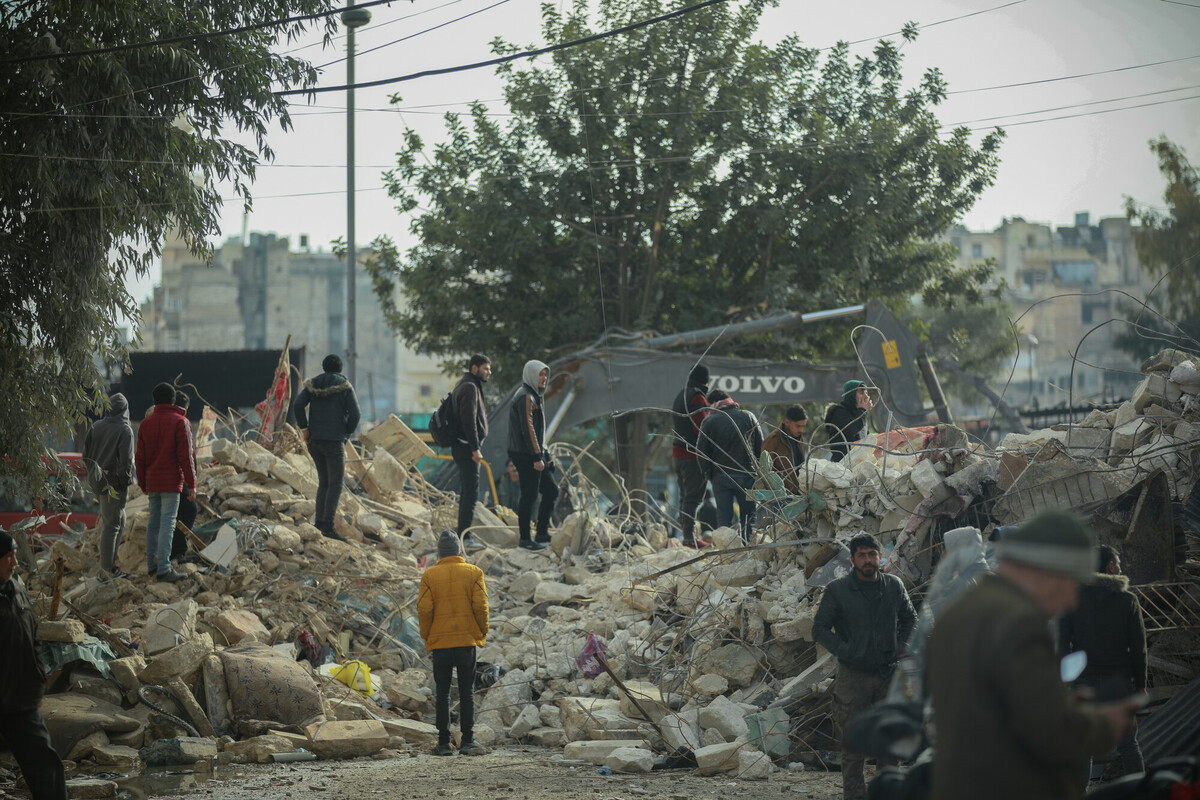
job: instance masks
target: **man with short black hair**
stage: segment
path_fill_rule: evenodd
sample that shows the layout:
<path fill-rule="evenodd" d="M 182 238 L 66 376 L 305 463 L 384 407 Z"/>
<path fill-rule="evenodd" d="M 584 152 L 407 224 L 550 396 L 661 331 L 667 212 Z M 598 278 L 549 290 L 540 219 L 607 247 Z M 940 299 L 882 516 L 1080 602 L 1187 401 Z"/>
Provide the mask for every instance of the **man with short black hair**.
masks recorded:
<path fill-rule="evenodd" d="M 884 698 L 897 662 L 916 622 L 916 614 L 900 577 L 880 573 L 880 544 L 873 535 L 861 531 L 848 542 L 854 571 L 826 585 L 813 625 L 813 639 L 837 658 L 838 664 L 833 691 L 833 717 L 839 740 L 843 739 L 846 727 L 853 718 Z M 864 756 L 843 751 L 842 760 L 843 797 L 847 800 L 865 800 Z"/>
<path fill-rule="evenodd" d="M 464 536 L 473 523 L 475 505 L 478 500 L 479 484 L 479 465 L 482 460 L 481 446 L 488 434 L 488 415 L 482 387 L 491 378 L 492 368 L 490 358 L 481 354 L 475 354 L 470 358 L 467 371 L 455 386 L 451 394 L 456 423 L 456 437 L 451 447 L 451 454 L 459 473 L 460 485 L 457 531 L 460 537 Z M 466 544 L 473 544 L 472 538 L 464 540 Z"/>
<path fill-rule="evenodd" d="M 679 507 L 678 516 L 684 547 L 705 547 L 709 542 L 695 536 L 695 513 L 704 496 L 706 484 L 703 468 L 698 459 L 697 443 L 699 430 L 708 409 L 707 393 L 710 374 L 708 368 L 702 364 L 697 364 L 690 371 L 685 386 L 676 397 L 672 405 L 674 438 L 671 455 L 672 463 L 679 490 Z"/>
<path fill-rule="evenodd" d="M 345 477 L 345 443 L 351 438 L 359 423 L 361 414 L 353 387 L 342 372 L 343 360 L 335 354 L 329 354 L 322 362 L 323 373 L 304 383 L 293 404 L 293 411 L 317 471 L 318 481 L 314 524 L 326 538 L 345 540 L 335 529 L 335 518 Z"/>
<path fill-rule="evenodd" d="M 1072 512 L 1047 510 L 1004 534 L 995 551 L 1000 562 L 996 575 L 986 575 L 947 606 L 936 621 L 927 647 L 927 679 L 931 689 L 937 738 L 932 787 L 932 800 L 1012 800 L 1059 800 L 1082 797 L 1080 770 L 1086 758 L 1108 752 L 1128 731 L 1142 699 L 1134 698 L 1098 705 L 1080 703 L 1064 682 L 1048 622 L 1076 605 L 1079 583 L 1093 580 L 1096 561 L 1094 534 Z"/>
<path fill-rule="evenodd" d="M 797 470 L 805 460 L 806 456 L 803 438 L 808 416 L 802 406 L 795 404 L 787 408 L 779 426 L 767 436 L 763 443 L 763 451 L 771 454 L 773 471 L 783 479 L 785 489 L 792 494 L 799 494 Z"/>
<path fill-rule="evenodd" d="M 23 584 L 16 575 L 18 564 L 15 541 L 8 533 L 0 531 L 0 658 L 0 743 L 6 744 L 14 756 L 34 800 L 67 800 L 64 769 L 61 759 L 54 749 L 39 706 L 44 692 L 44 676 L 37 638 L 37 622 L 30 599 Z"/>
<path fill-rule="evenodd" d="M 138 484 L 147 495 L 149 515 L 146 537 L 146 554 L 148 571 L 160 581 L 174 582 L 184 579 L 186 575 L 173 569 L 169 558 L 181 492 L 194 501 L 196 480 L 188 425 L 182 409 L 175 405 L 175 387 L 169 383 L 160 383 L 153 389 L 154 409 L 142 422 L 137 433 L 135 466 Z"/>
<path fill-rule="evenodd" d="M 1147 654 L 1145 629 L 1138 599 L 1129 589 L 1129 579 L 1122 574 L 1119 556 L 1112 546 L 1104 545 L 1099 548 L 1099 570 L 1091 584 L 1080 587 L 1077 607 L 1060 619 L 1060 643 L 1064 652 L 1086 652 L 1087 664 L 1075 685 L 1091 690 L 1092 699 L 1098 702 L 1123 699 L 1147 688 Z M 1117 746 L 1123 774 L 1142 773 L 1144 766 L 1135 723 Z"/>

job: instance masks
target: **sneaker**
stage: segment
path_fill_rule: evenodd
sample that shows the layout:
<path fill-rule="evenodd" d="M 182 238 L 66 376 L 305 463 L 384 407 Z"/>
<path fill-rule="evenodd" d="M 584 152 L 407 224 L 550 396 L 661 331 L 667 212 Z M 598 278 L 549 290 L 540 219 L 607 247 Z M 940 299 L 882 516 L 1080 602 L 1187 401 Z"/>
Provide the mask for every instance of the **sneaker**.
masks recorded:
<path fill-rule="evenodd" d="M 449 756 L 454 755 L 454 751 L 451 745 L 448 743 L 437 743 L 431 751 L 434 756 Z"/>
<path fill-rule="evenodd" d="M 548 545 L 544 543 L 531 540 L 522 540 L 519 544 L 520 548 L 532 551 L 541 551 L 547 548 Z"/>
<path fill-rule="evenodd" d="M 99 574 L 102 582 L 109 582 L 121 578 L 128 578 L 129 575 L 115 566 L 110 570 L 101 569 Z"/>
<path fill-rule="evenodd" d="M 535 542 L 550 545 L 551 541 L 551 537 L 547 534 L 539 534 L 533 538 Z"/>
<path fill-rule="evenodd" d="M 482 745 L 472 741 L 464 741 L 461 746 L 459 751 L 461 755 L 468 756 L 480 756 L 489 754 L 490 750 Z"/>
<path fill-rule="evenodd" d="M 176 582 L 184 579 L 188 577 L 187 574 L 171 569 L 165 572 L 158 572 L 156 575 L 156 579 L 161 582 Z"/>
<path fill-rule="evenodd" d="M 349 541 L 344 537 L 339 534 L 335 531 L 331 531 L 327 532 L 323 532 L 323 537 L 343 542 Z"/>
<path fill-rule="evenodd" d="M 483 542 L 472 532 L 468 531 L 462 538 L 463 549 L 469 552 L 475 552 L 486 549 L 487 545 Z"/>

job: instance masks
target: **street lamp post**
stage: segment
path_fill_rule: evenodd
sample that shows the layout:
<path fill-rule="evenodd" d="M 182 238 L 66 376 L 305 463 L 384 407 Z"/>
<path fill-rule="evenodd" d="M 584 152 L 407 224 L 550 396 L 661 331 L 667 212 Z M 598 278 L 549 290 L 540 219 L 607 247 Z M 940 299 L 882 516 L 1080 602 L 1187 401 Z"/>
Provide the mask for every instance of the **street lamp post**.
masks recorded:
<path fill-rule="evenodd" d="M 341 19 L 347 30 L 347 255 L 346 361 L 345 367 L 348 380 L 353 383 L 355 379 L 356 349 L 356 271 L 355 216 L 355 31 L 369 22 L 371 14 L 368 10 L 351 6 L 341 14 Z"/>

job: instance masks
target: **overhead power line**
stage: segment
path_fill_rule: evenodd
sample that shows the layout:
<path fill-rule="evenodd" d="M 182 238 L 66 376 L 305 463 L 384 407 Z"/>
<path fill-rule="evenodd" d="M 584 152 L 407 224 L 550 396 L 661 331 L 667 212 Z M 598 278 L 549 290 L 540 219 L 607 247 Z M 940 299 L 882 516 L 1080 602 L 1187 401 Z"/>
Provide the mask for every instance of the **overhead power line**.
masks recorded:
<path fill-rule="evenodd" d="M 230 29 L 183 35 L 154 40 L 83 50 L 41 54 L 0 60 L 0 64 L 16 64 L 129 51 L 165 45 L 216 38 L 299 22 L 310 21 L 340 14 L 349 9 L 339 8 L 328 11 L 260 22 Z M 369 0 L 352 7 L 357 8 L 366 8 L 386 4 L 390 4 L 397 0 Z"/>
<path fill-rule="evenodd" d="M 524 51 L 484 61 L 444 68 L 423 71 L 401 76 L 373 81 L 297 90 L 288 90 L 276 92 L 276 96 L 304 95 L 335 91 L 342 91 L 352 88 L 368 88 L 399 83 L 427 77 L 466 71 L 533 57 L 574 47 L 608 38 L 672 19 L 722 3 L 727 0 L 705 0 L 703 2 L 661 15 L 590 36 L 537 49 Z"/>
<path fill-rule="evenodd" d="M 1054 78 L 1040 79 L 1020 82 L 967 89 L 948 91 L 946 95 L 954 95 L 1028 86 L 1115 73 L 1150 67 L 1177 63 L 1200 58 L 1200 54 L 1190 56 L 1103 70 L 1082 73 Z"/>

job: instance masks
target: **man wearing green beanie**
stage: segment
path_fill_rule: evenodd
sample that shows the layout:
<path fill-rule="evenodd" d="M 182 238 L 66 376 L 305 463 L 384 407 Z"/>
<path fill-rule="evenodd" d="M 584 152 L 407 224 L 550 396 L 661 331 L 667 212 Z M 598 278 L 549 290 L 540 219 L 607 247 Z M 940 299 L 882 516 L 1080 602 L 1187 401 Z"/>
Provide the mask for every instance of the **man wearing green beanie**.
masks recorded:
<path fill-rule="evenodd" d="M 1067 511 L 1045 511 L 1007 532 L 996 548 L 1000 567 L 954 601 L 937 621 L 929 642 L 928 671 L 937 735 L 932 800 L 970 797 L 974 800 L 1058 800 L 1082 797 L 1078 776 L 1087 757 L 1108 753 L 1132 724 L 1133 714 L 1143 701 L 1137 698 L 1099 705 L 1079 703 L 1061 678 L 1049 621 L 1076 605 L 1079 584 L 1094 578 L 1095 537 L 1079 518 Z"/>
<path fill-rule="evenodd" d="M 828 438 L 829 460 L 836 462 L 842 460 L 848 454 L 849 443 L 859 441 L 865 432 L 867 417 L 873 406 L 867 387 L 862 380 L 849 380 L 844 383 L 841 403 L 831 405 L 827 408 L 824 420 L 824 427 Z"/>

